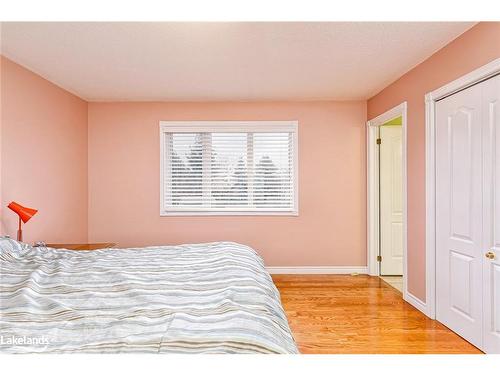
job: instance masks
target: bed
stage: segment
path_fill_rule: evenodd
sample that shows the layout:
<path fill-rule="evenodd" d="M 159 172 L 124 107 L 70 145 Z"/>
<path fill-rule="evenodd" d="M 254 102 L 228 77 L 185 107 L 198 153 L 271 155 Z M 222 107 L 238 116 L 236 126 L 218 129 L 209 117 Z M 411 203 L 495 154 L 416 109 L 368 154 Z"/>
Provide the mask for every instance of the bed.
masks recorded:
<path fill-rule="evenodd" d="M 298 352 L 280 301 L 279 293 L 258 254 L 250 247 L 231 242 L 88 251 L 75 251 L 29 246 L 7 238 L 0 238 L 0 352 L 7 353 L 278 353 L 294 353 Z"/>

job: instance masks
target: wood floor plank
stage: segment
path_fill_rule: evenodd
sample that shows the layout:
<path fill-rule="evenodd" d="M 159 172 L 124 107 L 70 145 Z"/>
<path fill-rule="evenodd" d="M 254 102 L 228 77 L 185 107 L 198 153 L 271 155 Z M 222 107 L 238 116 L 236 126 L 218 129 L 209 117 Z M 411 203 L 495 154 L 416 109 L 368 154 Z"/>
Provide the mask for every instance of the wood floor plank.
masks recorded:
<path fill-rule="evenodd" d="M 288 318 L 291 329 L 301 353 L 319 354 L 352 353 L 482 353 L 478 349 L 438 322 L 430 319 L 402 299 L 401 293 L 377 277 L 362 275 L 357 276 L 341 275 L 273 275 L 273 279 L 280 292 L 283 306 Z"/>

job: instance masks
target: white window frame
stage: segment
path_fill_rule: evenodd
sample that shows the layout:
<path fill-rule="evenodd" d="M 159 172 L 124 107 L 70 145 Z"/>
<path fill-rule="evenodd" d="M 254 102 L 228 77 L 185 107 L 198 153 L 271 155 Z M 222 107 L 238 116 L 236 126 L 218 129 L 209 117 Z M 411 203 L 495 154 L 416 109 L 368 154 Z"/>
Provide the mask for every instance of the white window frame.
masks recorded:
<path fill-rule="evenodd" d="M 232 216 L 236 215 L 243 216 L 298 216 L 299 212 L 299 199 L 298 182 L 299 178 L 298 147 L 298 121 L 159 121 L 160 157 L 160 216 Z M 165 178 L 166 155 L 165 140 L 165 133 L 184 133 L 221 132 L 266 132 L 270 133 L 283 132 L 287 132 L 292 133 L 293 141 L 293 184 L 294 192 L 292 209 L 284 210 L 239 209 L 231 210 L 214 210 L 210 209 L 184 210 L 180 209 L 172 210 L 165 209 L 165 189 L 168 187 L 164 184 Z"/>

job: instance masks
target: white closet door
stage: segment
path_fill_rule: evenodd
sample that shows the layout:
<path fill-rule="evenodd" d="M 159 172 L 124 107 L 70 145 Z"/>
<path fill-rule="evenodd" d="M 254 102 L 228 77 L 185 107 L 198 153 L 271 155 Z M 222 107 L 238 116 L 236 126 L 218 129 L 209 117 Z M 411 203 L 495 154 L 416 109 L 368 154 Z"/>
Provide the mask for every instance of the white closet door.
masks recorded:
<path fill-rule="evenodd" d="M 381 142 L 380 149 L 380 214 L 381 254 L 382 258 L 380 272 L 381 275 L 402 275 L 403 269 L 403 242 L 402 197 L 402 126 L 380 126 L 380 133 Z"/>
<path fill-rule="evenodd" d="M 475 345 L 481 348 L 482 340 L 482 261 L 484 254 L 482 243 L 482 197 L 481 100 L 481 85 L 477 85 L 439 101 L 436 106 L 436 311 L 437 319 Z"/>
<path fill-rule="evenodd" d="M 500 75 L 484 82 L 483 95 L 483 147 L 484 151 L 483 168 L 484 181 L 483 186 L 483 231 L 484 237 L 482 250 L 483 248 L 483 328 L 483 350 L 488 353 L 500 353 Z M 491 259 L 484 255 L 489 252 L 495 257 Z"/>

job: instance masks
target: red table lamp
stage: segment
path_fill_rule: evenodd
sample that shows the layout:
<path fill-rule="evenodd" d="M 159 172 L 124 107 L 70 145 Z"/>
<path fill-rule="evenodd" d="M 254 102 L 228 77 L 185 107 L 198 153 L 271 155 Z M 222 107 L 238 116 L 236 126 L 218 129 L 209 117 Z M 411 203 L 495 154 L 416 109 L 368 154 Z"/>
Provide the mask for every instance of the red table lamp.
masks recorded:
<path fill-rule="evenodd" d="M 25 223 L 31 219 L 38 211 L 38 210 L 31 208 L 25 207 L 15 202 L 11 202 L 7 207 L 19 215 L 19 225 L 17 235 L 17 239 L 18 241 L 22 241 L 22 229 L 21 227 L 22 223 Z"/>

